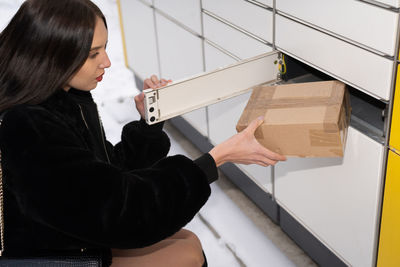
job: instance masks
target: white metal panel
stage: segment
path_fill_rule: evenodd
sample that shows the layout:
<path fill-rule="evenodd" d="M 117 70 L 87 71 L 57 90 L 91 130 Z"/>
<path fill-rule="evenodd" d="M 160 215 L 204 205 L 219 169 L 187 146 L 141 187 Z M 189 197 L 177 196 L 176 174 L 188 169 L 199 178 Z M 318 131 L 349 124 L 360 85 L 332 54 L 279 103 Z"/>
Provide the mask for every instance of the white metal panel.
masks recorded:
<path fill-rule="evenodd" d="M 291 158 L 286 162 L 277 164 L 275 171 L 276 176 L 275 187 L 276 198 L 279 204 L 292 215 L 327 246 L 350 265 L 364 267 L 373 265 L 374 248 L 377 226 L 378 206 L 380 202 L 380 193 L 382 162 L 384 150 L 383 146 L 350 127 L 348 133 L 347 143 L 343 159 L 321 158 L 312 159 L 308 158 Z"/>
<path fill-rule="evenodd" d="M 195 36 L 158 14 L 156 14 L 158 39 L 159 39 L 161 74 L 164 77 L 168 79 L 176 80 L 199 73 L 203 71 L 203 63 L 201 39 Z M 207 126 L 205 108 L 202 108 L 189 113 L 182 115 L 192 126 L 205 136 L 207 136 Z"/>
<path fill-rule="evenodd" d="M 368 4 L 364 2 L 344 0 L 304 0 L 300 1 L 296 0 L 277 0 L 277 9 L 295 17 L 352 40 L 382 52 L 388 55 L 393 56 L 395 52 L 397 28 L 399 14 L 395 12 Z"/>
<path fill-rule="evenodd" d="M 204 73 L 178 81 L 156 90 L 149 89 L 144 91 L 145 95 L 144 99 L 146 115 L 146 122 L 150 124 L 165 120 L 185 113 L 244 93 L 258 85 L 276 82 L 277 78 L 278 68 L 277 62 L 278 56 L 278 51 L 273 51 L 256 57 L 245 60 L 211 72 Z"/>
<path fill-rule="evenodd" d="M 238 96 L 210 106 L 208 107 L 209 117 L 210 141 L 215 145 L 224 141 L 236 133 L 236 124 L 250 96 L 250 92 L 242 95 Z M 237 164 L 238 167 L 247 174 L 250 178 L 267 191 L 272 192 L 271 179 L 271 174 L 270 169 L 257 165 L 249 165 Z M 205 43 L 205 48 L 206 70 L 209 71 L 228 65 L 234 62 L 233 59 L 215 48 Z"/>
<path fill-rule="evenodd" d="M 154 4 L 157 9 L 159 9 L 174 18 L 194 31 L 201 34 L 201 15 L 200 0 L 154 0 Z"/>
<path fill-rule="evenodd" d="M 201 39 L 185 30 L 162 16 L 156 13 L 157 30 L 159 45 L 160 55 L 161 75 L 166 78 L 174 80 L 181 79 L 185 77 L 192 76 L 203 71 L 203 63 Z"/>
<path fill-rule="evenodd" d="M 272 12 L 268 10 L 250 3 L 243 0 L 203 0 L 203 8 L 214 13 L 219 16 L 244 29 L 271 43 L 272 43 Z"/>
<path fill-rule="evenodd" d="M 273 0 L 257 0 L 257 2 L 259 2 L 263 4 L 267 5 L 267 6 L 272 8 L 273 6 Z"/>
<path fill-rule="evenodd" d="M 272 48 L 266 45 L 261 42 L 256 40 L 233 28 L 207 15 L 204 15 L 204 36 L 209 40 L 215 43 L 228 51 L 239 58 L 243 59 L 255 56 L 264 53 L 272 51 Z"/>
<path fill-rule="evenodd" d="M 276 44 L 278 49 L 289 53 L 301 60 L 313 65 L 316 68 L 326 72 L 329 74 L 378 98 L 389 100 L 393 63 L 391 60 L 382 57 L 325 34 L 279 15 L 276 16 Z"/>
<path fill-rule="evenodd" d="M 159 74 L 155 33 L 153 13 L 152 9 L 137 0 L 120 0 L 124 30 L 127 52 L 128 64 L 142 80 L 152 74 Z"/>
<path fill-rule="evenodd" d="M 391 6 L 399 8 L 400 6 L 400 1 L 398 0 L 376 0 L 374 1 L 378 2 Z"/>
<path fill-rule="evenodd" d="M 237 133 L 236 129 L 236 125 L 250 97 L 251 92 L 217 103 L 209 106 L 209 113 L 210 135 L 210 141 L 215 145 L 220 143 Z"/>
<path fill-rule="evenodd" d="M 183 118 L 188 122 L 200 133 L 204 136 L 206 137 L 208 136 L 207 127 L 208 127 L 207 123 L 206 112 L 206 108 L 202 108 L 195 110 L 182 115 Z"/>

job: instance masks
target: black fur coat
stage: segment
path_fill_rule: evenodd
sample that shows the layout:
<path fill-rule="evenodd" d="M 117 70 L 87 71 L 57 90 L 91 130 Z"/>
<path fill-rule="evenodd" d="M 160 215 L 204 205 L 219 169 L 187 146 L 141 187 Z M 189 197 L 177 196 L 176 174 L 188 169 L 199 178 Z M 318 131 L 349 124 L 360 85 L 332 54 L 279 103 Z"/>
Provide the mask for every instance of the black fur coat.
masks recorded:
<path fill-rule="evenodd" d="M 67 92 L 61 90 L 40 105 L 22 105 L 11 109 L 5 114 L 0 131 L 0 145 L 4 178 L 5 251 L 6 255 L 48 254 L 85 249 L 110 251 L 109 248 L 137 248 L 155 243 L 173 234 L 190 221 L 208 199 L 210 193 L 209 180 L 217 175 L 215 164 L 210 155 L 206 154 L 194 162 L 182 155 L 166 157 L 170 146 L 169 138 L 162 130 L 162 123 L 150 127 L 143 121 L 135 121 L 128 124 L 123 128 L 121 142 L 114 146 L 106 140 L 107 154 L 111 164 L 95 151 L 104 151 L 104 146 L 99 148 L 94 135 L 88 129 L 87 121 L 80 106 Z"/>

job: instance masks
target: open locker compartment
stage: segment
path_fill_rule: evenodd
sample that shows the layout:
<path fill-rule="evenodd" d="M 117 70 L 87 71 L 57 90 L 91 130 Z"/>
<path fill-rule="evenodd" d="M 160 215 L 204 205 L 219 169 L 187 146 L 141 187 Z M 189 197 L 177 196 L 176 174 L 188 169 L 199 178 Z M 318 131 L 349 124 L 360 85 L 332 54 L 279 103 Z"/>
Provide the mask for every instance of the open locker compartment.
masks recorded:
<path fill-rule="evenodd" d="M 389 104 L 385 101 L 376 98 L 347 84 L 347 88 L 350 96 L 351 110 L 351 120 L 350 125 L 362 133 L 379 143 L 384 144 L 387 133 L 387 111 Z M 312 82 L 334 80 L 334 78 L 285 54 L 285 60 L 288 71 L 284 76 L 283 74 L 281 83 L 295 83 Z"/>
<path fill-rule="evenodd" d="M 157 90 L 148 89 L 144 91 L 145 95 L 145 101 L 146 123 L 152 124 L 196 110 L 248 92 L 254 87 L 261 84 L 276 84 L 299 83 L 334 80 L 335 79 L 285 54 L 285 66 L 289 71 L 282 75 L 279 71 L 279 62 L 282 62 L 280 52 L 273 51 L 264 54 L 188 78 L 180 80 Z M 389 104 L 357 89 L 347 85 L 350 96 L 351 110 L 351 126 L 379 143 L 383 144 L 386 136 L 386 111 Z"/>

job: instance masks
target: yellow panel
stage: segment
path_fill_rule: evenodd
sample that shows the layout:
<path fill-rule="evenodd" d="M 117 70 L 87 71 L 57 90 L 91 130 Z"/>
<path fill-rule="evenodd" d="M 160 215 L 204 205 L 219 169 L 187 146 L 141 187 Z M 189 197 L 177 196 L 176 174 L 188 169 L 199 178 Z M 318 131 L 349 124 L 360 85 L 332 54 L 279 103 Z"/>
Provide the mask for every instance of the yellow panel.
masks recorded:
<path fill-rule="evenodd" d="M 382 214 L 379 246 L 378 259 L 378 267 L 383 267 L 400 266 L 400 192 L 400 156 L 391 151 L 389 151 L 384 197 Z"/>
<path fill-rule="evenodd" d="M 125 38 L 124 26 L 123 25 L 122 12 L 120 0 L 117 0 L 118 11 L 119 15 L 119 19 L 121 31 L 122 40 L 123 46 L 124 58 L 126 67 L 130 67 L 128 65 L 127 52 Z"/>

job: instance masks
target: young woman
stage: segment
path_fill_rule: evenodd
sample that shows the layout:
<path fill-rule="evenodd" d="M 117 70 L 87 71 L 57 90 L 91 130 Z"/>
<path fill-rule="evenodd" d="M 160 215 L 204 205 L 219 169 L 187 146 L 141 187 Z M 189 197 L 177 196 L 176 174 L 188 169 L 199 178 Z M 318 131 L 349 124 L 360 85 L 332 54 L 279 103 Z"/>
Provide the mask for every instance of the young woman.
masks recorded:
<path fill-rule="evenodd" d="M 90 91 L 96 87 L 111 64 L 106 52 L 108 38 L 107 25 L 103 13 L 89 0 L 26 0 L 0 36 L 0 108 L 3 118 L 0 128 L 0 149 L 2 156 L 4 199 L 4 255 L 18 257 L 53 255 L 73 255 L 102 254 L 106 265 L 123 266 L 206 266 L 199 239 L 193 233 L 182 229 L 206 202 L 210 194 L 210 183 L 217 179 L 217 166 L 227 162 L 250 164 L 271 165 L 284 158 L 260 146 L 254 137 L 254 132 L 263 119 L 256 120 L 245 130 L 217 146 L 194 161 L 182 155 L 166 157 L 171 143 L 162 129 L 163 123 L 148 126 L 143 119 L 129 123 L 123 128 L 121 142 L 114 146 L 106 140 Z M 153 76 L 146 80 L 144 89 L 164 86 L 169 81 Z M 137 109 L 143 118 L 143 93 L 134 98 Z"/>

